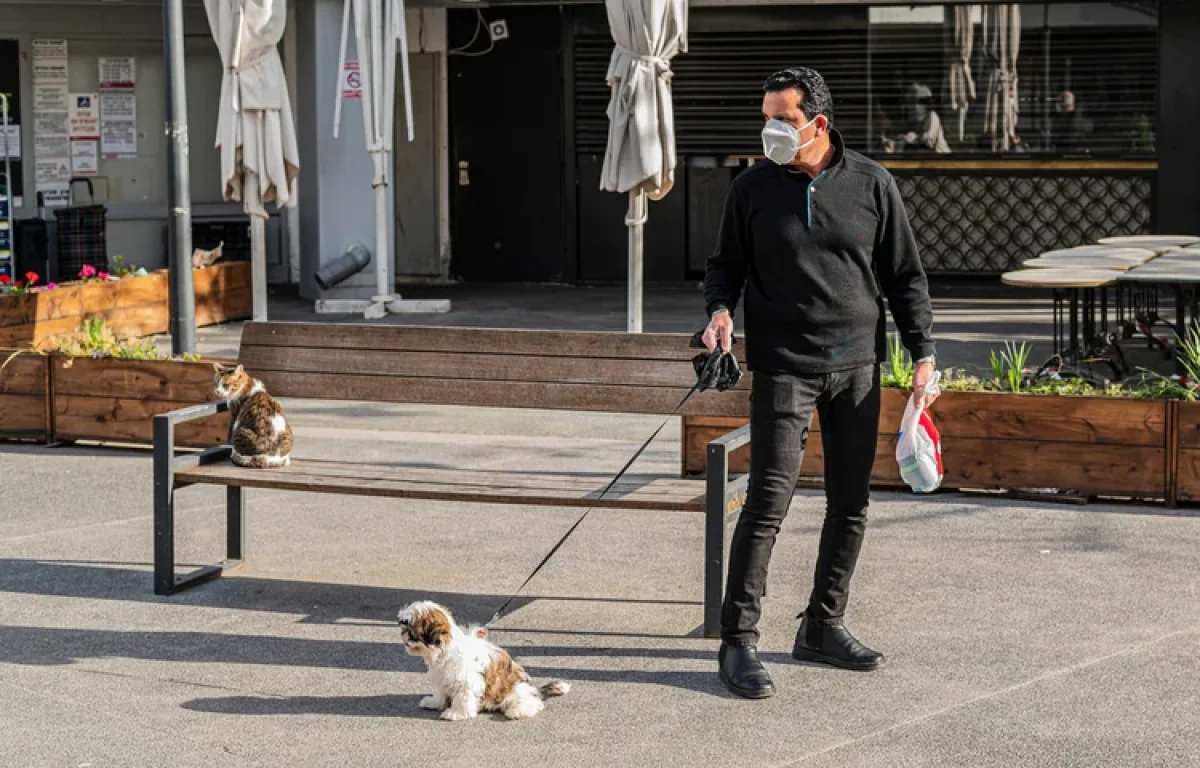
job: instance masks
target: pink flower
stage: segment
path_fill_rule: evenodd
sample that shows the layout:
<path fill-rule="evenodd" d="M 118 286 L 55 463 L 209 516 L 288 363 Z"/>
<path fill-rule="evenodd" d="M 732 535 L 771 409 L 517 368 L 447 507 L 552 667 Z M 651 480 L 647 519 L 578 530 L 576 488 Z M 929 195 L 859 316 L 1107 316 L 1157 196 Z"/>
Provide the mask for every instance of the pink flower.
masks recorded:
<path fill-rule="evenodd" d="M 44 286 L 45 291 L 46 290 L 53 290 L 57 288 L 58 287 L 56 283 L 52 282 L 50 282 Z"/>
<path fill-rule="evenodd" d="M 101 271 L 97 274 L 97 278 L 102 281 L 106 281 L 110 278 L 109 272 Z"/>
<path fill-rule="evenodd" d="M 96 275 L 96 269 L 91 265 L 84 265 L 80 271 L 78 275 L 82 278 L 90 278 Z"/>

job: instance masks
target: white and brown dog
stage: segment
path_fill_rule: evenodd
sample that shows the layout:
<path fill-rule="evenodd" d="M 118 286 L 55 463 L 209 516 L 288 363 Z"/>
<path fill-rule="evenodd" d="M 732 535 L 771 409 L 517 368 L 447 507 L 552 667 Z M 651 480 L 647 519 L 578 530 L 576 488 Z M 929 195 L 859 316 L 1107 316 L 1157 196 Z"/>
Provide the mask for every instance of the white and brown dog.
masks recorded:
<path fill-rule="evenodd" d="M 449 611 L 436 603 L 425 601 L 410 604 L 399 612 L 398 619 L 407 653 L 423 657 L 434 691 L 420 702 L 423 708 L 441 711 L 441 719 L 461 720 L 475 717 L 479 712 L 500 711 L 509 719 L 523 719 L 535 716 L 544 710 L 544 699 L 566 694 L 571 687 L 564 681 L 554 681 L 535 688 L 524 669 L 505 651 L 486 639 L 486 629 L 472 627 L 466 631 L 457 625 Z"/>

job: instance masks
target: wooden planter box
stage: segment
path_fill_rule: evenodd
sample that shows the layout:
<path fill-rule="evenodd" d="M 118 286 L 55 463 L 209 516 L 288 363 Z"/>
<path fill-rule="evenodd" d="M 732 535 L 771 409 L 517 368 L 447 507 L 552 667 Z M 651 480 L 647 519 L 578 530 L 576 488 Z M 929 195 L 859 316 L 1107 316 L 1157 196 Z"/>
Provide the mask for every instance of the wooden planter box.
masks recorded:
<path fill-rule="evenodd" d="M 1109 496 L 1171 500 L 1174 428 L 1173 403 L 1162 401 L 991 393 L 944 392 L 932 410 L 941 436 L 946 471 L 943 487 L 947 489 L 1013 490 L 1054 488 L 1087 496 Z M 907 396 L 902 391 L 885 389 L 873 481 L 878 486 L 902 486 L 894 456 L 896 437 Z M 705 442 L 745 423 L 746 419 L 711 419 L 692 417 L 684 419 L 684 473 L 703 473 Z M 823 473 L 818 421 L 815 417 L 801 474 L 805 479 L 819 479 Z M 1197 450 L 1190 492 L 1200 499 L 1200 409 L 1198 405 L 1190 417 L 1193 425 L 1188 447 Z M 748 470 L 748 452 L 734 452 L 733 469 L 740 472 Z"/>
<path fill-rule="evenodd" d="M 111 442 L 150 444 L 153 440 L 153 415 L 214 399 L 212 362 L 148 361 L 102 358 L 68 358 L 53 355 L 49 360 L 52 384 L 53 436 L 56 441 L 92 440 Z M 226 442 L 230 415 L 221 414 L 198 421 L 182 423 L 176 427 L 176 444 L 193 447 L 206 447 Z"/>
<path fill-rule="evenodd" d="M 50 437 L 48 360 L 44 356 L 33 353 L 21 353 L 9 360 L 15 350 L 0 349 L 0 364 L 9 361 L 0 371 L 0 439 L 26 439 L 47 442 Z"/>
<path fill-rule="evenodd" d="M 168 272 L 158 271 L 145 276 L 114 281 L 79 284 L 44 292 L 0 297 L 0 346 L 34 348 L 48 339 L 77 329 L 84 317 L 101 316 L 118 336 L 141 336 L 165 333 L 169 328 Z M 250 317 L 251 312 L 250 264 L 246 262 L 231 262 L 193 271 L 197 327 Z"/>
<path fill-rule="evenodd" d="M 1200 502 L 1200 403 L 1177 402 L 1172 404 L 1175 415 L 1175 439 L 1172 454 L 1172 500 L 1188 503 Z"/>

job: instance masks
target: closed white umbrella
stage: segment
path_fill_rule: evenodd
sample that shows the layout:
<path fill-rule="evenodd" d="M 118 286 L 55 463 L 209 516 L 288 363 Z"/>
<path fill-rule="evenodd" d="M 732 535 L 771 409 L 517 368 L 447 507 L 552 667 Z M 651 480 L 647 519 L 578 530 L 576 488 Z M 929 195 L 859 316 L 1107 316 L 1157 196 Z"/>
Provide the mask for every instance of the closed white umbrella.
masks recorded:
<path fill-rule="evenodd" d="M 664 197 L 673 185 L 676 161 L 670 61 L 677 53 L 686 52 L 688 0 L 606 0 L 606 8 L 614 46 L 606 78 L 612 92 L 607 114 L 610 121 L 607 148 L 601 175 L 601 190 L 630 194 L 626 223 L 629 229 L 628 326 L 629 332 L 642 332 L 643 229 L 647 216 L 647 199 L 658 200 Z"/>
<path fill-rule="evenodd" d="M 1018 3 L 984 6 L 982 28 L 984 52 L 988 65 L 988 87 L 985 111 L 985 133 L 991 136 L 992 151 L 1008 151 L 1017 145 L 1018 102 L 1017 93 L 1017 61 L 1020 47 L 1021 27 L 1021 12 Z"/>
<path fill-rule="evenodd" d="M 947 18 L 948 31 L 951 40 L 947 48 L 949 58 L 948 79 L 948 88 L 949 106 L 958 113 L 958 141 L 962 142 L 964 138 L 966 117 L 971 104 L 976 98 L 976 89 L 971 70 L 974 36 L 974 24 L 972 20 L 972 6 L 961 6 L 954 6 Z"/>
<path fill-rule="evenodd" d="M 362 87 L 362 105 L 366 149 L 372 156 L 374 167 L 373 185 L 376 205 L 376 230 L 374 258 L 376 266 L 376 294 L 364 314 L 369 320 L 383 317 L 395 300 L 390 269 L 393 259 L 388 236 L 389 216 L 387 202 L 387 192 L 392 170 L 391 158 L 395 103 L 395 79 L 398 46 L 403 78 L 408 140 L 413 141 L 413 115 L 407 44 L 406 12 L 403 0 L 344 0 L 344 7 L 338 87 L 335 113 L 334 136 L 339 134 L 342 104 L 341 73 L 344 68 L 351 16 L 353 21 Z"/>
<path fill-rule="evenodd" d="M 218 46 L 224 68 L 218 118 L 216 146 L 220 154 L 223 197 L 227 200 L 240 200 L 251 220 L 253 316 L 255 320 L 267 320 L 266 286 L 265 225 L 268 215 L 264 203 L 273 202 L 280 207 L 296 206 L 295 182 L 300 168 L 296 134 L 283 66 L 277 48 L 286 27 L 286 0 L 205 0 L 205 7 L 214 40 Z"/>

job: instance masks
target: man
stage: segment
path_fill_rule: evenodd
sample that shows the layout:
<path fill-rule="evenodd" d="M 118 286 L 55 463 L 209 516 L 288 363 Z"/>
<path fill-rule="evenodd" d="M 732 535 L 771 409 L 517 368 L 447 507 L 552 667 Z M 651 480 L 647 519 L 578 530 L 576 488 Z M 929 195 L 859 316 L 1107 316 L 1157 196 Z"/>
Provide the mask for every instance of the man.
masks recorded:
<path fill-rule="evenodd" d="M 832 124 L 832 99 L 822 76 L 807 67 L 777 71 L 765 82 L 763 103 L 765 159 L 736 178 L 727 196 L 717 249 L 708 262 L 705 293 L 711 320 L 703 338 L 710 349 L 731 349 L 734 310 L 745 287 L 745 355 L 753 377 L 751 400 L 751 464 L 749 493 L 732 541 L 727 589 L 723 606 L 719 674 L 731 691 L 746 698 L 773 696 L 775 686 L 757 656 L 757 626 L 771 552 L 793 494 L 814 408 L 819 414 L 823 442 L 827 504 L 811 596 L 796 636 L 793 657 L 861 671 L 879 666 L 884 656 L 858 643 L 842 624 L 852 576 L 864 536 L 871 470 L 875 454 L 880 404 L 880 362 L 886 353 L 885 295 L 904 344 L 916 361 L 914 388 L 922 392 L 934 369 L 928 284 L 895 180 L 879 165 L 848 148 Z"/>

